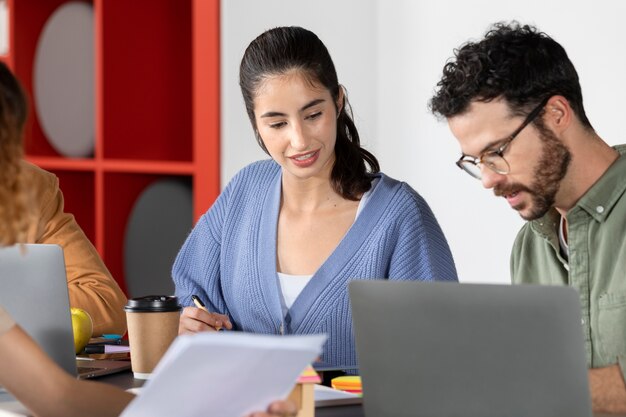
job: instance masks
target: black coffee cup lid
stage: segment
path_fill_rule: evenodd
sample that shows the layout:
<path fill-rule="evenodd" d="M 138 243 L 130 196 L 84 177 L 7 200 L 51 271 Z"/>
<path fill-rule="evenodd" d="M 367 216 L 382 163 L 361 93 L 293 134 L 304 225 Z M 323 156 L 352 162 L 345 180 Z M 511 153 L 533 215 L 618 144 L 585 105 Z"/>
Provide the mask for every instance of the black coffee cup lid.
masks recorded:
<path fill-rule="evenodd" d="M 150 295 L 148 296 L 140 297 L 129 299 L 124 309 L 126 312 L 168 312 L 179 311 L 183 308 L 179 304 L 176 296 L 154 295 Z"/>

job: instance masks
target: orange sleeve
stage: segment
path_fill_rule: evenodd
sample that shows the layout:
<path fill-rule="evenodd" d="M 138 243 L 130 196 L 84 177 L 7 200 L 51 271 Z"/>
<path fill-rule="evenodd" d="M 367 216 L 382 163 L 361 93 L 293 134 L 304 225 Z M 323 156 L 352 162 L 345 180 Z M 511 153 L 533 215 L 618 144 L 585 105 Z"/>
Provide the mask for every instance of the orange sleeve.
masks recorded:
<path fill-rule="evenodd" d="M 100 335 L 104 333 L 125 334 L 126 324 L 124 308 L 126 297 L 104 264 L 95 248 L 86 236 L 75 220 L 73 215 L 64 212 L 64 202 L 57 177 L 30 164 L 25 164 L 24 168 L 29 174 L 35 199 L 38 203 L 39 210 L 36 227 L 32 227 L 29 236 L 29 243 L 58 244 L 63 248 L 67 274 L 70 306 L 85 309 L 92 318 L 94 326 L 94 335 Z"/>

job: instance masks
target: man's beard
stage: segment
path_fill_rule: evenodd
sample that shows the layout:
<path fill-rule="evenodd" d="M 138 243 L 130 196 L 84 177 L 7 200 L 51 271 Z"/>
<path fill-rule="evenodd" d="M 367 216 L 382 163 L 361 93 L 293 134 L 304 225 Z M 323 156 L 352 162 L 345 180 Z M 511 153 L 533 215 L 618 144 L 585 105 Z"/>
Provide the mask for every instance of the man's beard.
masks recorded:
<path fill-rule="evenodd" d="M 543 131 L 540 133 L 542 141 L 542 153 L 537 166 L 534 172 L 534 178 L 531 186 L 527 186 L 520 184 L 508 184 L 494 187 L 494 193 L 497 197 L 523 191 L 527 192 L 531 198 L 530 206 L 532 210 L 527 214 L 522 214 L 522 211 L 527 208 L 529 204 L 522 204 L 513 208 L 518 211 L 523 219 L 528 221 L 537 219 L 542 217 L 554 206 L 556 194 L 559 190 L 561 183 L 567 172 L 571 159 L 571 154 L 565 145 L 560 142 L 552 132 L 548 131 Z"/>

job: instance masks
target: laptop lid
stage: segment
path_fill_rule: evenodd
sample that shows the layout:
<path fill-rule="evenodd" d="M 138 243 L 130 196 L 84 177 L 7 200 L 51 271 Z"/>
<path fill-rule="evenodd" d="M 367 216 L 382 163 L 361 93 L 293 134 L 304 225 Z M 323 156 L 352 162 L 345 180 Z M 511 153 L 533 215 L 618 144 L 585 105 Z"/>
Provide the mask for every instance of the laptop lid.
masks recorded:
<path fill-rule="evenodd" d="M 77 375 L 69 301 L 63 252 L 59 245 L 26 244 L 25 245 L 0 248 L 0 304 L 11 314 L 14 319 L 42 348 L 59 366 L 72 375 Z"/>
<path fill-rule="evenodd" d="M 26 244 L 22 246 L 0 248 L 0 303 L 24 329 L 57 364 L 70 374 L 81 378 L 91 378 L 131 369 L 130 361 L 92 360 L 76 360 L 70 311 L 69 298 L 63 252 L 61 246 L 44 244 Z"/>
<path fill-rule="evenodd" d="M 560 287 L 379 281 L 352 281 L 349 287 L 357 349 L 363 386 L 365 415 L 369 416 L 488 417 L 515 416 L 547 416 L 590 417 L 591 408 L 578 292 L 569 287 Z"/>

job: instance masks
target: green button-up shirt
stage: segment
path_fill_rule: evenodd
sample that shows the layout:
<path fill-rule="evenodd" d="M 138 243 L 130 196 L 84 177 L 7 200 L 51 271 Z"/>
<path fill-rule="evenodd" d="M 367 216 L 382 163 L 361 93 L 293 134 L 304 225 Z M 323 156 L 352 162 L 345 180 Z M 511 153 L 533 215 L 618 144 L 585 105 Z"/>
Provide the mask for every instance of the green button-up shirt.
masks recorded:
<path fill-rule="evenodd" d="M 626 144 L 615 147 L 621 155 L 605 173 L 567 213 L 569 261 L 561 256 L 558 235 L 560 216 L 554 209 L 541 218 L 526 223 L 516 238 L 511 257 L 511 282 L 550 285 L 570 285 L 579 291 L 582 310 L 582 327 L 585 339 L 588 367 L 595 368 L 620 363 L 623 373 L 626 377 L 626 153 Z"/>

